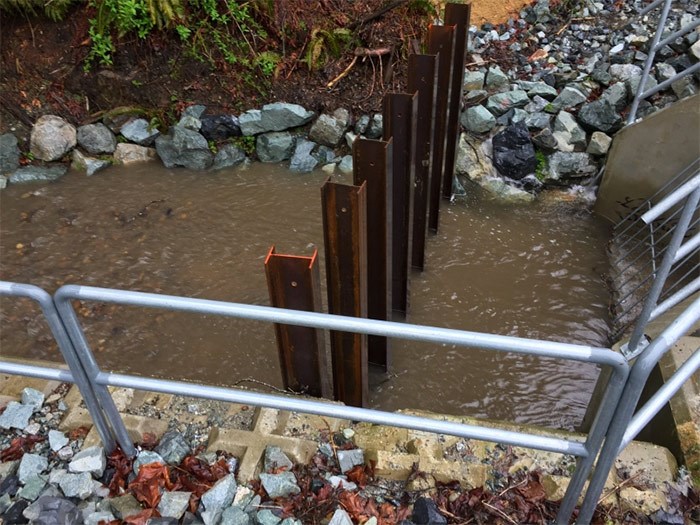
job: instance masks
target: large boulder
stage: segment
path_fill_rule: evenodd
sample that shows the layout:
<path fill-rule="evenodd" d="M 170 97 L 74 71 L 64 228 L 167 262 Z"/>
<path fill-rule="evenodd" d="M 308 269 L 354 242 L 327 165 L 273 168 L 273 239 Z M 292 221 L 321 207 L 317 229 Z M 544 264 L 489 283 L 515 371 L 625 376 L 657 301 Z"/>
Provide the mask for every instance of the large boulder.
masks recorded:
<path fill-rule="evenodd" d="M 195 170 L 205 170 L 212 166 L 214 157 L 205 138 L 198 132 L 178 126 L 172 126 L 167 135 L 161 135 L 156 140 L 156 150 L 166 168 L 170 168 L 180 166 Z"/>
<path fill-rule="evenodd" d="M 117 144 L 116 138 L 108 127 L 101 123 L 80 126 L 77 130 L 77 141 L 80 146 L 90 154 L 94 155 L 105 154 L 110 154 L 114 152 Z"/>
<path fill-rule="evenodd" d="M 531 141 L 527 127 L 523 122 L 509 126 L 493 137 L 493 154 L 494 164 L 501 175 L 508 177 L 515 180 L 519 180 L 535 172 L 537 164 L 534 147 Z"/>
<path fill-rule="evenodd" d="M 10 173 L 16 170 L 19 166 L 20 152 L 17 139 L 13 133 L 7 133 L 0 136 L 0 174 Z"/>
<path fill-rule="evenodd" d="M 269 131 L 282 131 L 301 126 L 311 121 L 314 115 L 313 111 L 309 111 L 299 105 L 280 102 L 264 105 L 261 112 L 263 126 Z"/>
<path fill-rule="evenodd" d="M 343 137 L 347 124 L 347 119 L 339 119 L 332 115 L 322 114 L 314 123 L 311 128 L 309 134 L 309 138 L 313 141 L 330 147 L 334 147 L 338 145 Z"/>
<path fill-rule="evenodd" d="M 260 134 L 256 139 L 256 153 L 261 162 L 275 163 L 281 162 L 290 158 L 294 152 L 295 138 L 288 132 L 271 132 Z"/>
<path fill-rule="evenodd" d="M 144 162 L 149 162 L 157 159 L 157 153 L 155 149 L 142 146 L 135 144 L 119 143 L 116 148 L 113 156 L 115 164 L 127 165 Z"/>
<path fill-rule="evenodd" d="M 30 139 L 30 150 L 35 158 L 49 162 L 60 159 L 77 145 L 77 135 L 76 128 L 62 118 L 52 115 L 45 115 L 37 120 L 32 129 Z"/>
<path fill-rule="evenodd" d="M 561 111 L 554 120 L 554 136 L 557 140 L 560 151 L 572 151 L 576 150 L 581 151 L 585 150 L 587 144 L 586 139 L 586 133 L 578 123 L 573 115 L 565 111 Z"/>
<path fill-rule="evenodd" d="M 525 106 L 529 103 L 529 98 L 526 92 L 521 90 L 516 90 L 493 95 L 488 98 L 486 105 L 487 109 L 497 116 L 503 115 L 513 108 L 521 108 Z"/>
<path fill-rule="evenodd" d="M 587 100 L 587 96 L 580 88 L 573 86 L 566 86 L 553 101 L 552 105 L 554 109 L 559 110 L 572 108 L 581 104 Z"/>
<path fill-rule="evenodd" d="M 496 124 L 496 119 L 491 112 L 481 105 L 477 105 L 466 109 L 461 115 L 460 122 L 466 130 L 476 133 L 485 133 L 491 130 Z"/>
<path fill-rule="evenodd" d="M 582 178 L 594 175 L 597 170 L 596 166 L 592 161 L 588 153 L 582 152 L 556 152 L 548 158 L 549 166 L 549 171 L 545 178 L 545 183 L 558 183 L 565 180 L 575 178 Z"/>

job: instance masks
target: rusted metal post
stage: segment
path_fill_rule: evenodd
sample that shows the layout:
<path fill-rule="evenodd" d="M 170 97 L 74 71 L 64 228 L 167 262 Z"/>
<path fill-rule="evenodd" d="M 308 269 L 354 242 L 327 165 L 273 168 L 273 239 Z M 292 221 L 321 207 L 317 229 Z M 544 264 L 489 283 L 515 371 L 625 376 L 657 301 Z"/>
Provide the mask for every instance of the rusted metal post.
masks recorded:
<path fill-rule="evenodd" d="M 364 139 L 357 139 L 353 144 L 353 168 L 354 184 L 359 185 L 366 181 L 367 187 L 367 278 L 368 317 L 372 319 L 390 320 L 391 300 L 392 243 L 391 239 L 392 225 L 392 140 L 384 141 Z M 381 366 L 387 372 L 390 362 L 389 341 L 384 336 L 368 336 L 368 358 L 370 363 Z"/>
<path fill-rule="evenodd" d="M 411 253 L 411 266 L 416 269 L 423 270 L 425 261 L 426 226 L 432 161 L 432 152 L 431 143 L 434 131 L 434 113 L 437 79 L 438 59 L 437 55 L 411 54 L 408 61 L 408 91 L 418 93 L 418 103 L 416 116 L 414 161 L 415 171 Z"/>
<path fill-rule="evenodd" d="M 321 189 L 322 198 L 328 304 L 329 313 L 363 318 L 367 318 L 366 219 L 366 185 L 352 186 L 333 183 L 328 180 Z M 330 331 L 335 400 L 354 406 L 366 406 L 368 398 L 367 335 L 347 332 Z"/>
<path fill-rule="evenodd" d="M 415 176 L 414 152 L 415 148 L 415 129 L 418 94 L 395 93 L 384 96 L 383 126 L 383 137 L 385 141 L 392 140 L 393 157 L 392 162 L 393 175 L 392 208 L 392 230 L 391 234 L 392 246 L 392 312 L 406 315 L 408 303 L 408 275 L 410 247 L 410 231 L 413 196 L 413 183 Z"/>
<path fill-rule="evenodd" d="M 305 392 L 312 396 L 331 398 L 332 392 L 332 384 L 330 364 L 323 330 L 306 327 L 278 324 L 274 324 L 276 335 L 284 388 L 299 392 Z M 317 249 L 311 257 L 278 254 L 272 245 L 265 261 L 265 267 L 271 304 L 276 307 L 299 310 L 321 312 L 322 308 L 320 288 L 320 279 Z"/>
<path fill-rule="evenodd" d="M 433 158 L 430 185 L 430 200 L 428 227 L 433 232 L 438 232 L 441 185 L 443 179 L 448 117 L 448 103 L 450 99 L 452 66 L 452 60 L 455 38 L 455 26 L 439 26 L 431 25 L 428 34 L 428 53 L 433 54 L 439 54 L 438 75 L 438 84 L 436 92 L 435 113 L 435 122 L 432 146 L 433 150 Z"/>
<path fill-rule="evenodd" d="M 445 9 L 445 25 L 453 25 L 455 29 L 455 37 L 453 55 L 453 61 L 447 125 L 447 131 L 444 166 L 442 194 L 443 198 L 450 199 L 452 194 L 457 142 L 459 131 L 459 119 L 464 79 L 467 33 L 470 21 L 471 3 L 460 4 L 454 3 L 447 3 Z"/>

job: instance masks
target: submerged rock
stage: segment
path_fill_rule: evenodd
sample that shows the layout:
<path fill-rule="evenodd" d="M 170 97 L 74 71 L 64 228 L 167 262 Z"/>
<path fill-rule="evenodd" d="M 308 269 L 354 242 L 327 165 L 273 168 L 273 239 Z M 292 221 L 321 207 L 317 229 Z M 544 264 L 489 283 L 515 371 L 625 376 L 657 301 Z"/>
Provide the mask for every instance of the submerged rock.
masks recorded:
<path fill-rule="evenodd" d="M 0 174 L 11 173 L 19 167 L 20 152 L 17 139 L 13 133 L 7 133 L 0 135 Z"/>
<path fill-rule="evenodd" d="M 19 184 L 39 182 L 47 182 L 54 181 L 65 175 L 68 170 L 67 166 L 60 164 L 59 165 L 47 166 L 41 166 L 31 165 L 20 168 L 10 175 L 9 180 L 10 184 Z"/>

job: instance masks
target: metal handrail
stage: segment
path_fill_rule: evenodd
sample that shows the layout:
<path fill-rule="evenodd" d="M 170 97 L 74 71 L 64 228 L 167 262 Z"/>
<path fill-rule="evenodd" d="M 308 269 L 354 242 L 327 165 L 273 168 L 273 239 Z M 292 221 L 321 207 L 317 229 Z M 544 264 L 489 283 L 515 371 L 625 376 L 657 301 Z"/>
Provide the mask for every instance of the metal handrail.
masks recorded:
<path fill-rule="evenodd" d="M 107 386 L 119 386 L 264 406 L 423 430 L 550 451 L 578 456 L 578 463 L 557 517 L 557 524 L 567 524 L 595 462 L 627 378 L 629 367 L 625 359 L 618 353 L 602 348 L 433 327 L 260 306 L 92 287 L 68 285 L 59 289 L 54 296 L 54 302 L 83 365 L 97 392 L 99 385 L 108 396 Z M 611 367 L 612 373 L 594 422 L 585 442 L 514 431 L 463 424 L 360 408 L 331 405 L 321 402 L 252 392 L 231 388 L 196 385 L 181 382 L 101 372 L 98 367 L 71 302 L 72 300 L 95 301 L 239 318 L 437 343 L 592 363 Z M 117 435 L 117 440 L 130 445 L 128 435 Z M 119 417 L 119 413 L 107 414 L 111 417 Z"/>
<path fill-rule="evenodd" d="M 673 191 L 640 217 L 641 221 L 648 225 L 649 224 L 660 217 L 674 206 L 683 200 L 700 186 L 700 172 L 687 181 Z"/>

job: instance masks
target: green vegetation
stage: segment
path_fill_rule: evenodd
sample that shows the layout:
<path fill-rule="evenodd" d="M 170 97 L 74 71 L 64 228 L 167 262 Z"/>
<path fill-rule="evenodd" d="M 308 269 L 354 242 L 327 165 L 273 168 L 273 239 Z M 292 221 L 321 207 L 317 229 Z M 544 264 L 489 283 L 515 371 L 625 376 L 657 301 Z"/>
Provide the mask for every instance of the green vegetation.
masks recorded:
<path fill-rule="evenodd" d="M 323 67 L 329 59 L 339 57 L 341 53 L 347 50 L 353 42 L 352 32 L 344 28 L 338 28 L 331 31 L 319 28 L 314 28 L 311 33 L 310 40 L 303 58 L 309 69 L 312 70 Z"/>
<path fill-rule="evenodd" d="M 26 15 L 37 15 L 41 14 L 55 21 L 63 19 L 67 11 L 72 4 L 78 3 L 79 0 L 51 0 L 46 2 L 41 0 L 0 0 L 0 11 L 15 12 L 23 13 Z"/>
<path fill-rule="evenodd" d="M 255 151 L 256 140 L 254 136 L 241 136 L 230 139 L 230 142 L 237 146 L 242 150 L 249 156 L 253 154 Z"/>
<path fill-rule="evenodd" d="M 535 155 L 537 162 L 535 173 L 536 178 L 541 182 L 545 180 L 548 170 L 548 163 L 546 155 L 540 151 L 536 151 Z"/>

